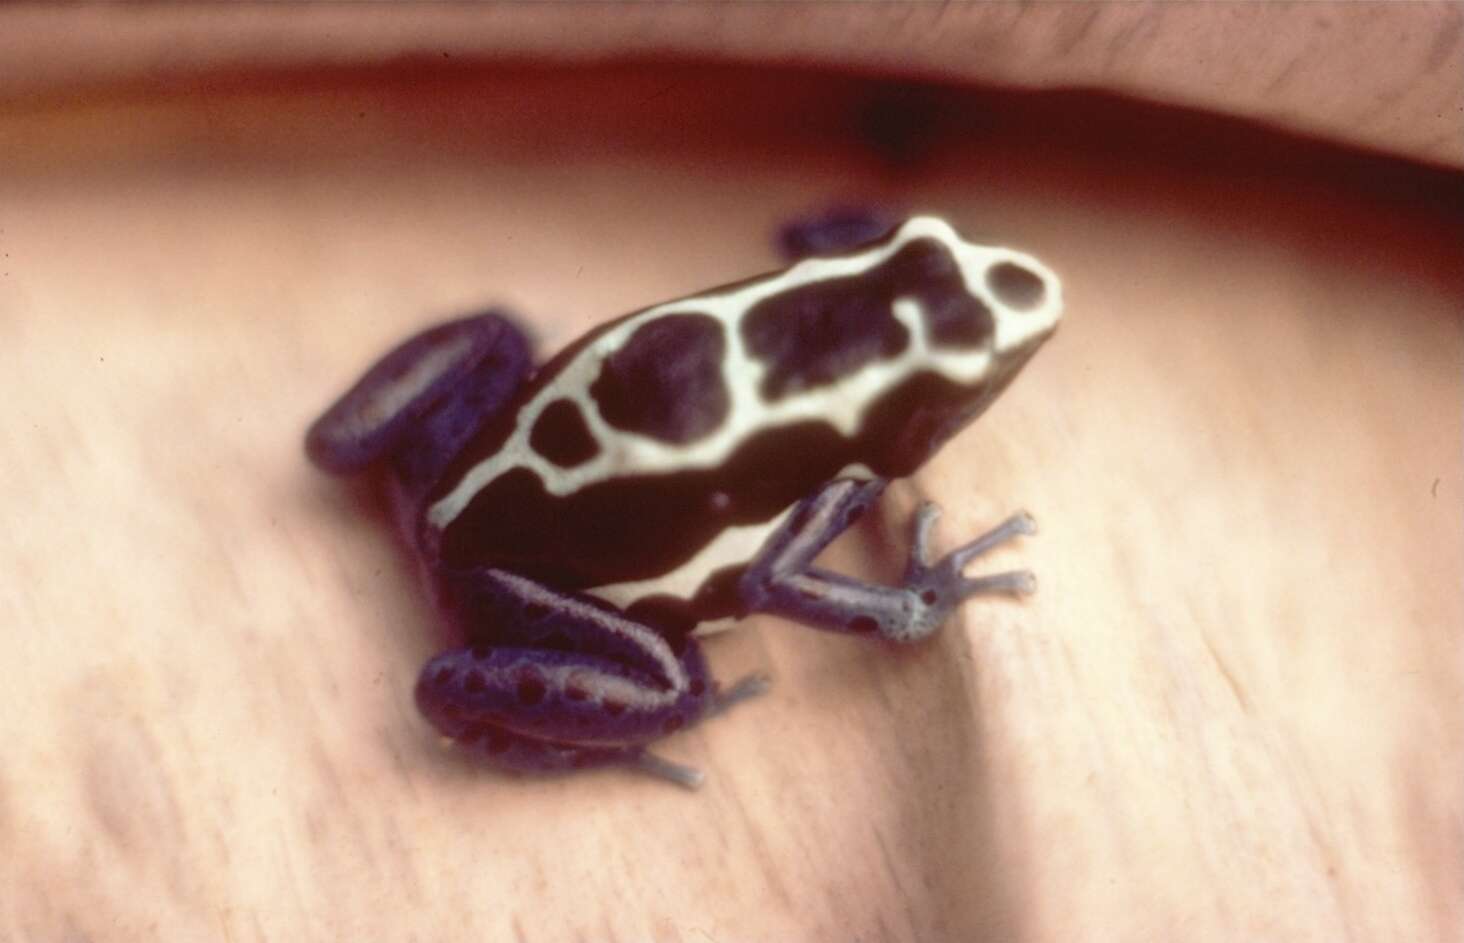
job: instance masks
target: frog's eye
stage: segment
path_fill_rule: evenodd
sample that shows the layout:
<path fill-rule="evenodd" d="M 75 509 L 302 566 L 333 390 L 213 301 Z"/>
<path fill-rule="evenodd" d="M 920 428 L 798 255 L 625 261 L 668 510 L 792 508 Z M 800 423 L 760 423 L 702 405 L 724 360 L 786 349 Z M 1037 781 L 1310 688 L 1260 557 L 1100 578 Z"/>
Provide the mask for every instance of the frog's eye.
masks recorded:
<path fill-rule="evenodd" d="M 1007 261 L 991 267 L 986 274 L 987 286 L 1000 301 L 1017 311 L 1028 311 L 1040 306 L 1045 298 L 1046 286 L 1041 277 L 1016 263 Z"/>

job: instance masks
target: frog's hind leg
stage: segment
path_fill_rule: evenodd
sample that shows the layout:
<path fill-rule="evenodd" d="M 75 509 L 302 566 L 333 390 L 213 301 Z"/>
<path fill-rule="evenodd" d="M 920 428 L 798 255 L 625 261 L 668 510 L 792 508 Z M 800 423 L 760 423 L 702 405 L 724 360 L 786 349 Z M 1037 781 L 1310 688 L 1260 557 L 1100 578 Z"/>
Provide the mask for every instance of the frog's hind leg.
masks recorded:
<path fill-rule="evenodd" d="M 1036 586 L 1031 572 L 1017 571 L 972 578 L 962 572 L 967 563 L 991 549 L 1018 536 L 1035 533 L 1035 523 L 1024 511 L 933 563 L 930 559 L 930 535 L 939 511 L 932 503 L 922 505 L 915 516 L 910 557 L 901 587 L 889 587 L 868 583 L 812 566 L 812 561 L 828 544 L 878 500 L 884 481 L 834 480 L 798 507 L 769 539 L 744 572 L 738 589 L 746 611 L 777 614 L 823 630 L 876 635 L 898 642 L 915 642 L 932 634 L 962 601 L 980 594 L 1029 594 Z"/>
<path fill-rule="evenodd" d="M 379 360 L 309 428 L 305 448 L 312 462 L 327 472 L 343 475 L 360 472 L 387 456 L 397 456 L 398 473 L 410 489 L 432 479 L 486 419 L 500 412 L 522 386 L 532 367 L 532 356 L 524 332 L 501 311 L 492 311 L 434 326 L 405 341 Z"/>
<path fill-rule="evenodd" d="M 444 652 L 425 664 L 415 689 L 419 710 L 442 734 L 500 766 L 523 770 L 551 771 L 614 763 L 631 765 L 691 788 L 701 783 L 700 773 L 648 753 L 647 745 L 765 689 L 766 681 L 753 676 L 722 692 L 710 676 L 698 645 L 687 635 L 674 645 L 659 631 L 591 598 L 553 590 L 523 576 L 489 567 L 447 576 L 444 595 L 449 599 L 449 614 L 478 642 Z"/>
<path fill-rule="evenodd" d="M 501 769 L 527 773 L 556 773 L 614 765 L 630 767 L 689 789 L 697 789 L 705 782 L 705 776 L 699 769 L 672 761 L 639 745 L 607 746 L 541 740 L 515 733 L 508 729 L 489 723 L 475 723 L 466 718 L 434 723 L 447 739 L 471 754 L 485 759 Z M 717 712 L 734 703 L 763 692 L 767 686 L 759 678 L 748 677 L 718 697 L 712 712 Z"/>

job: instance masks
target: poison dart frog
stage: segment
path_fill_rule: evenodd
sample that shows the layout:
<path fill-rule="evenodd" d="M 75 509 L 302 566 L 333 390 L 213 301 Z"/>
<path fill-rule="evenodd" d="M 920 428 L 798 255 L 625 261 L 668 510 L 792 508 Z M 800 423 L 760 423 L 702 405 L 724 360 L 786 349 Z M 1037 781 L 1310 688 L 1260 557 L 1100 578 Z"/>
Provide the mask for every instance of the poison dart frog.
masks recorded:
<path fill-rule="evenodd" d="M 791 267 L 641 310 L 595 328 L 536 369 L 526 336 L 507 312 L 495 310 L 429 328 L 388 353 L 309 428 L 305 450 L 318 468 L 344 476 L 382 465 L 404 531 L 420 562 L 429 591 L 463 644 L 429 659 L 414 692 L 420 712 L 444 736 L 503 768 L 555 772 L 618 762 L 694 787 L 702 774 L 652 753 L 648 745 L 766 689 L 766 679 L 753 675 L 724 688 L 710 676 L 697 637 L 752 613 L 774 614 L 819 629 L 909 643 L 929 637 L 962 601 L 977 595 L 1030 593 L 1035 581 L 1026 570 L 968 578 L 965 564 L 998 544 L 1035 531 L 1031 517 L 1022 512 L 937 561 L 930 558 L 934 505 L 916 511 L 908 566 L 900 586 L 881 586 L 814 566 L 818 554 L 877 501 L 889 480 L 908 476 L 990 405 L 1057 326 L 1062 308 L 1060 283 L 1048 268 L 1021 251 L 970 244 L 941 219 L 919 215 L 898 224 L 845 211 L 806 221 L 783 233 Z"/>

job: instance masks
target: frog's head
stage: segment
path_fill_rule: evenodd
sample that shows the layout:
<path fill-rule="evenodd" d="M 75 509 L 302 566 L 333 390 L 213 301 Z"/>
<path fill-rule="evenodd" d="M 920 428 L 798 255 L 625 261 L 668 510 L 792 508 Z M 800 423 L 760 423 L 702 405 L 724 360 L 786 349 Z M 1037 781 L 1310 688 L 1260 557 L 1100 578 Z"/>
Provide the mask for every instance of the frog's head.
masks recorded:
<path fill-rule="evenodd" d="M 988 407 L 1056 328 L 1062 312 L 1061 286 L 1056 276 L 1033 257 L 1008 249 L 966 243 L 944 220 L 915 216 L 882 241 L 838 262 L 859 259 L 859 296 L 871 309 L 856 333 L 871 335 L 871 325 L 881 324 L 883 349 L 845 379 L 862 403 L 857 435 L 874 471 L 888 477 L 904 476 L 919 466 L 949 438 Z"/>

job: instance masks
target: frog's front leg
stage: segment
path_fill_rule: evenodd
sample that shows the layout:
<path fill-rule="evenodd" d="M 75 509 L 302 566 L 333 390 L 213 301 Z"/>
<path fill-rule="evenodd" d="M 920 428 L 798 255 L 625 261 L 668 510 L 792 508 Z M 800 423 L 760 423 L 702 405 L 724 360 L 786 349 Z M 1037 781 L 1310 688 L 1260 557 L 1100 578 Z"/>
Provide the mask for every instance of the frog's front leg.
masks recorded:
<path fill-rule="evenodd" d="M 441 733 L 500 766 L 518 770 L 553 771 L 616 763 L 628 764 L 691 788 L 700 784 L 702 774 L 649 753 L 645 746 L 767 688 L 765 679 L 749 676 L 723 692 L 710 677 L 698 645 L 688 636 L 676 647 L 654 628 L 586 597 L 560 592 L 509 571 L 484 567 L 443 579 L 451 615 L 478 642 L 437 655 L 424 666 L 415 689 L 419 710 Z"/>
<path fill-rule="evenodd" d="M 813 559 L 835 538 L 877 501 L 887 482 L 840 479 L 831 482 L 797 508 L 763 546 L 740 580 L 739 593 L 746 611 L 776 614 L 823 630 L 878 635 L 897 642 L 915 642 L 932 634 L 962 601 L 979 594 L 1027 594 L 1036 587 L 1031 572 L 1017 571 L 972 578 L 962 574 L 966 563 L 1016 536 L 1035 533 L 1035 522 L 1024 511 L 932 564 L 930 560 L 930 534 L 939 512 L 935 505 L 924 502 L 914 517 L 913 543 L 902 586 L 888 587 L 864 582 L 812 566 Z"/>

